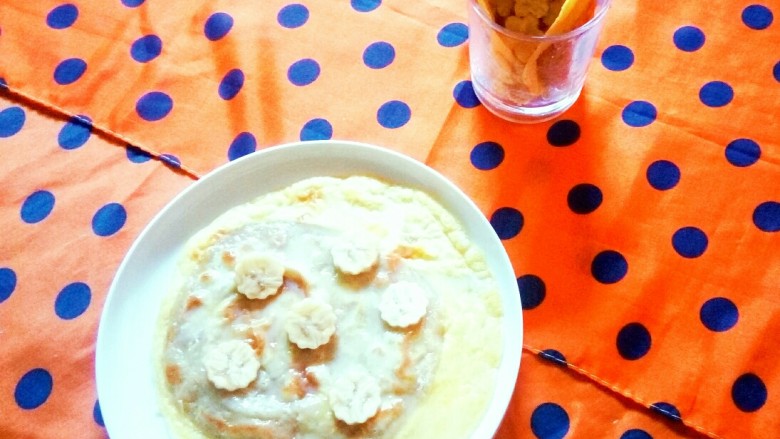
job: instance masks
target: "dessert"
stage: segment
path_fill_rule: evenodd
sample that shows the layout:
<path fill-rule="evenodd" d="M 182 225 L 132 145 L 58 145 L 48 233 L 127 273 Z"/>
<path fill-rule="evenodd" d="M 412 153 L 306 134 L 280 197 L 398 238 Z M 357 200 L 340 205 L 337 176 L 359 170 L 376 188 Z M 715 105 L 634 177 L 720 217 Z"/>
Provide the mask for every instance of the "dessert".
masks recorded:
<path fill-rule="evenodd" d="M 502 311 L 497 285 L 482 255 L 450 213 L 421 191 L 388 184 L 368 177 L 354 176 L 346 178 L 320 177 L 307 179 L 227 211 L 189 240 L 160 319 L 158 365 L 162 406 L 173 437 L 202 438 L 413 438 L 428 437 L 469 438 L 493 395 L 502 344 L 501 323 Z"/>

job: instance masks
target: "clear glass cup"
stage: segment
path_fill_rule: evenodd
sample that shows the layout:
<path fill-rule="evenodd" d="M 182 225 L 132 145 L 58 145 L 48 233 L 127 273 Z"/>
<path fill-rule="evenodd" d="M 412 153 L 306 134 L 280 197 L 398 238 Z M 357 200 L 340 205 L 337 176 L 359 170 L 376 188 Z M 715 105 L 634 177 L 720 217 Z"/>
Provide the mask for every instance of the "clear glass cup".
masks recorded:
<path fill-rule="evenodd" d="M 533 36 L 515 32 L 497 24 L 478 2 L 483 0 L 468 0 L 469 18 L 469 53 L 472 82 L 476 95 L 489 111 L 509 121 L 524 123 L 542 122 L 556 117 L 573 105 L 580 95 L 610 1 L 606 0 L 594 0 L 593 13 L 587 22 L 563 34 L 551 36 Z"/>

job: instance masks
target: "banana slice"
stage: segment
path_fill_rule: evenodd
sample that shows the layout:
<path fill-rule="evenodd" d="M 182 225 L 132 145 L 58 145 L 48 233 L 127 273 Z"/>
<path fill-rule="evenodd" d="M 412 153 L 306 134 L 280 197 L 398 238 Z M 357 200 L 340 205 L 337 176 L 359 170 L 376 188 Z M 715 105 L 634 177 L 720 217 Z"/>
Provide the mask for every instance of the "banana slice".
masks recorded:
<path fill-rule="evenodd" d="M 327 343 L 335 332 L 336 317 L 332 307 L 328 304 L 320 300 L 312 298 L 306 298 L 292 306 L 285 322 L 285 327 L 289 340 L 297 345 L 300 349 L 314 349 Z"/>
<path fill-rule="evenodd" d="M 391 285 L 384 291 L 381 297 L 379 307 L 381 318 L 390 326 L 401 328 L 407 327 L 418 323 L 426 313 L 428 304 L 428 300 L 424 289 L 415 283 L 407 281 L 401 281 Z"/>
<path fill-rule="evenodd" d="M 360 424 L 365 422 L 377 413 L 381 405 L 380 388 L 376 379 L 364 370 L 353 370 L 335 380 L 328 392 L 328 397 L 331 407 L 336 418 L 350 425 Z"/>
<path fill-rule="evenodd" d="M 358 239 L 353 241 L 343 241 L 336 244 L 331 250 L 331 254 L 333 262 L 337 269 L 343 273 L 351 275 L 356 275 L 367 271 L 377 264 L 379 255 L 377 244 L 367 239 Z"/>
<path fill-rule="evenodd" d="M 255 253 L 242 256 L 236 264 L 235 280 L 238 291 L 242 294 L 251 299 L 264 299 L 277 293 L 283 284 L 285 268 L 281 263 L 267 256 Z"/>
<path fill-rule="evenodd" d="M 207 351 L 203 359 L 208 379 L 216 388 L 232 391 L 246 387 L 257 378 L 260 363 L 255 355 L 255 351 L 245 342 L 238 340 L 231 340 L 218 344 Z"/>

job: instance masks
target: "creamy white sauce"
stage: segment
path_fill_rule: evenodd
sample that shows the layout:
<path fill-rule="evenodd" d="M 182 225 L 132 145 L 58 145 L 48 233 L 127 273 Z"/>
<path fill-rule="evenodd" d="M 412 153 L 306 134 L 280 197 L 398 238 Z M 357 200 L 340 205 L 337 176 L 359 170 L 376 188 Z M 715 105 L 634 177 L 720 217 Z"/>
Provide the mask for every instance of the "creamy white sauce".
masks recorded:
<path fill-rule="evenodd" d="M 497 288 L 483 258 L 451 215 L 424 193 L 362 177 L 339 178 L 311 178 L 228 211 L 191 239 L 179 270 L 180 284 L 162 318 L 161 387 L 175 435 L 182 437 L 371 438 L 467 437 L 483 413 L 492 394 L 501 345 L 500 323 L 501 309 Z M 233 391 L 220 390 L 208 378 L 202 361 L 207 349 L 229 340 L 244 340 L 254 348 L 261 365 L 256 378 L 246 388 Z M 327 344 L 315 349 L 300 349 L 289 341 L 284 325 L 289 309 L 305 298 L 315 298 L 331 305 L 336 316 L 336 331 Z M 284 264 L 287 274 L 280 292 L 267 299 L 248 299 L 235 290 L 235 260 L 248 253 L 262 253 Z M 365 371 L 380 388 L 378 412 L 366 421 L 350 425 L 336 419 L 333 407 L 338 378 Z M 398 282 L 412 282 L 421 287 L 428 301 L 421 323 L 405 328 L 394 328 L 382 320 L 379 309 L 381 294 Z M 354 239 L 376 243 L 379 261 L 370 271 L 355 276 L 342 274 L 334 265 L 331 248 Z"/>

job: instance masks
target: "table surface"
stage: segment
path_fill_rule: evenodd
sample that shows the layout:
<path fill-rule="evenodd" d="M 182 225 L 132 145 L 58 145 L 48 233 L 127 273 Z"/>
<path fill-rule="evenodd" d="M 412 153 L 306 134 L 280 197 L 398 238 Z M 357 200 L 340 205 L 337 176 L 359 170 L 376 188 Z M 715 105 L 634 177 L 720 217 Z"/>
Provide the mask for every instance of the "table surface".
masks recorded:
<path fill-rule="evenodd" d="M 524 347 L 516 390 L 497 438 L 775 437 L 780 432 L 780 138 L 780 4 L 775 0 L 731 0 L 667 2 L 613 0 L 582 96 L 570 110 L 553 121 L 532 125 L 514 125 L 492 116 L 476 99 L 469 77 L 466 0 L 315 0 L 244 2 L 221 0 L 61 0 L 19 1 L 0 1 L 0 276 L 0 437 L 9 438 L 106 437 L 94 381 L 95 340 L 101 311 L 112 278 L 133 240 L 166 203 L 201 176 L 238 157 L 286 142 L 331 138 L 367 142 L 405 153 L 441 172 L 472 197 L 496 230 L 512 260 L 523 303 Z"/>

